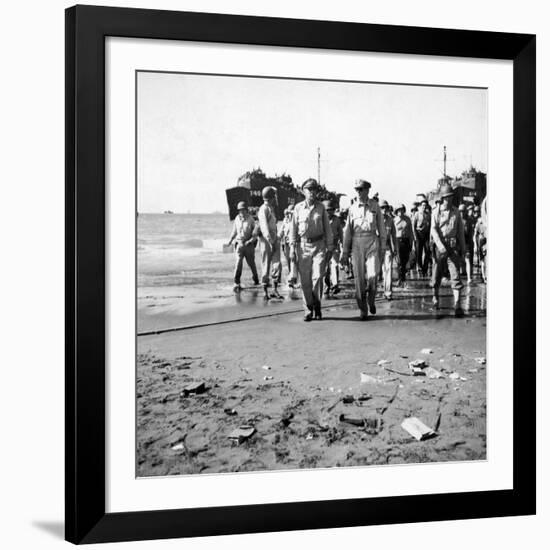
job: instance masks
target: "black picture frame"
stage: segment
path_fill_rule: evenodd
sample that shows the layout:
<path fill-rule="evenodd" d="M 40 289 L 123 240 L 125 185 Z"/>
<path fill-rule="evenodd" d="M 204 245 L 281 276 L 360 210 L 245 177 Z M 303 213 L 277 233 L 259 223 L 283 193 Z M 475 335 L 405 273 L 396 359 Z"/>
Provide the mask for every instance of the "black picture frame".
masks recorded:
<path fill-rule="evenodd" d="M 536 287 L 534 263 L 522 260 L 535 257 L 535 201 L 536 87 L 536 40 L 535 35 L 257 17 L 88 6 L 76 6 L 66 10 L 66 457 L 66 539 L 74 544 L 341 527 L 535 514 L 536 495 L 535 352 Z M 105 179 L 105 38 L 110 36 L 207 42 L 513 60 L 513 218 L 514 230 L 513 283 L 513 319 L 514 339 L 513 376 L 513 489 L 507 490 L 254 505 L 120 513 L 105 513 L 105 379 L 106 280 Z"/>

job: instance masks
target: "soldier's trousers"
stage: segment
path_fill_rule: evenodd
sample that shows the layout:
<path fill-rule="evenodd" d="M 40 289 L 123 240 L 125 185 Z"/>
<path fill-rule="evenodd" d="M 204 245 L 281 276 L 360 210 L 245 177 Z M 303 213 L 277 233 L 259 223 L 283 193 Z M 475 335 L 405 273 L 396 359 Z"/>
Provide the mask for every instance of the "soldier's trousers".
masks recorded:
<path fill-rule="evenodd" d="M 235 247 L 236 258 L 234 274 L 234 280 L 235 284 L 240 284 L 243 264 L 243 260 L 247 260 L 246 261 L 251 270 L 254 281 L 258 282 L 258 275 L 255 262 L 255 248 L 253 244 L 245 245 L 238 243 Z"/>
<path fill-rule="evenodd" d="M 378 238 L 375 234 L 365 236 L 354 236 L 352 244 L 352 252 L 353 264 L 355 275 L 355 281 L 356 299 L 358 306 L 362 311 L 366 311 L 366 297 L 370 305 L 374 304 L 380 260 L 379 255 Z"/>
<path fill-rule="evenodd" d="M 298 270 L 295 259 L 290 257 L 290 245 L 286 242 L 282 247 L 283 252 L 288 269 L 289 273 L 288 278 L 288 282 L 296 283 L 298 275 Z"/>
<path fill-rule="evenodd" d="M 325 273 L 326 255 L 326 249 L 324 239 L 313 243 L 301 242 L 297 244 L 298 268 L 300 275 L 304 309 L 307 313 L 321 304 L 321 298 L 323 291 L 323 278 Z"/>
<path fill-rule="evenodd" d="M 339 260 L 340 254 L 339 250 L 336 249 L 331 252 L 327 252 L 326 261 L 326 266 L 325 283 L 328 288 L 335 287 L 339 285 Z"/>
<path fill-rule="evenodd" d="M 273 247 L 266 239 L 262 238 L 259 241 L 260 245 L 261 263 L 261 270 L 262 274 L 261 276 L 262 284 L 266 286 L 269 285 L 270 275 L 274 284 L 280 283 L 281 275 L 280 246 L 280 242 L 278 238 Z"/>
<path fill-rule="evenodd" d="M 392 289 L 393 283 L 392 278 L 393 256 L 392 252 L 388 249 L 386 249 L 384 255 L 382 265 L 382 269 L 384 289 L 384 294 L 387 298 L 392 296 Z"/>
<path fill-rule="evenodd" d="M 411 241 L 407 238 L 398 238 L 397 243 L 399 258 L 399 281 L 401 282 L 405 281 L 406 277 L 407 269 L 407 265 L 411 252 Z"/>
<path fill-rule="evenodd" d="M 462 258 L 455 249 L 451 249 L 442 253 L 436 250 L 435 254 L 433 271 L 432 276 L 432 285 L 435 295 L 437 296 L 441 284 L 441 280 L 446 266 L 448 266 L 450 276 L 451 286 L 453 290 L 459 290 L 464 287 L 460 279 L 460 271 L 462 262 Z"/>

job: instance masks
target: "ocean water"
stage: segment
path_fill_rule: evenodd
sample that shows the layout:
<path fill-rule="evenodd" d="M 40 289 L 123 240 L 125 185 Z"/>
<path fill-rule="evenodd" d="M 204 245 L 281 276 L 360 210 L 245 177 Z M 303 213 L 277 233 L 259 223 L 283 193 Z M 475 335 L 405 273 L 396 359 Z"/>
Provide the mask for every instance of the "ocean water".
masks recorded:
<path fill-rule="evenodd" d="M 137 220 L 137 259 L 138 287 L 188 287 L 194 285 L 232 284 L 231 274 L 234 262 L 233 254 L 223 252 L 223 244 L 228 242 L 232 227 L 232 223 L 226 214 L 140 214 Z"/>

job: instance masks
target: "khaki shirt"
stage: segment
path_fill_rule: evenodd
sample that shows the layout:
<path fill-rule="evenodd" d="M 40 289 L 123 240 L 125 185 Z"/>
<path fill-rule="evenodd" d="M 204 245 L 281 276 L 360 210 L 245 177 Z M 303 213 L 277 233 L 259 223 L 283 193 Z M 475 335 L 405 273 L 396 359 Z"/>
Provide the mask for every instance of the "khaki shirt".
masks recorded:
<path fill-rule="evenodd" d="M 247 214 L 242 220 L 239 215 L 234 219 L 233 229 L 230 237 L 230 241 L 236 240 L 237 242 L 241 242 L 243 243 L 253 238 L 254 231 L 255 227 L 255 221 L 251 215 Z"/>
<path fill-rule="evenodd" d="M 258 221 L 260 230 L 263 238 L 267 240 L 272 239 L 274 242 L 277 238 L 277 221 L 276 214 L 274 208 L 264 203 L 258 210 Z"/>
<path fill-rule="evenodd" d="M 315 202 L 311 205 L 307 205 L 307 201 L 301 201 L 294 208 L 289 240 L 291 244 L 295 244 L 301 240 L 309 240 L 314 241 L 322 238 L 327 249 L 333 250 L 333 237 L 328 215 L 323 204 L 319 202 Z"/>
<path fill-rule="evenodd" d="M 344 253 L 351 254 L 352 242 L 353 238 L 358 237 L 370 237 L 379 239 L 379 245 L 381 252 L 385 252 L 387 235 L 382 213 L 379 207 L 378 202 L 373 199 L 367 199 L 365 204 L 357 202 L 351 205 L 348 212 L 348 216 L 344 232 L 344 241 L 343 245 Z"/>
<path fill-rule="evenodd" d="M 455 239 L 457 248 L 463 253 L 466 250 L 464 232 L 464 225 L 460 213 L 456 207 L 452 206 L 447 210 L 442 209 L 441 206 L 437 206 L 434 210 L 432 217 L 432 224 L 431 235 L 436 246 L 440 249 L 446 248 L 447 244 Z"/>
<path fill-rule="evenodd" d="M 410 218 L 404 214 L 401 218 L 397 215 L 394 219 L 394 223 L 396 232 L 396 238 L 404 238 L 412 240 L 413 236 L 412 224 Z"/>

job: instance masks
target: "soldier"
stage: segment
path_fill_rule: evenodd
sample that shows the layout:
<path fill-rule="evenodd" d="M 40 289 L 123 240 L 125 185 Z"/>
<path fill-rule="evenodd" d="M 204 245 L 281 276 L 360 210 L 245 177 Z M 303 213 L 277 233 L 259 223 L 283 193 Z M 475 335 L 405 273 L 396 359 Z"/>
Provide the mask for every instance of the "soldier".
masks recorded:
<path fill-rule="evenodd" d="M 290 253 L 290 244 L 289 239 L 294 207 L 291 203 L 285 211 L 285 216 L 279 234 L 283 254 L 285 258 L 288 270 L 288 276 L 287 283 L 289 288 L 294 288 L 297 282 L 298 271 L 295 258 Z"/>
<path fill-rule="evenodd" d="M 383 200 L 380 205 L 383 215 L 384 223 L 386 230 L 386 244 L 384 256 L 381 257 L 384 289 L 384 295 L 387 300 L 392 300 L 392 270 L 393 258 L 396 254 L 397 248 L 395 227 L 393 217 L 390 213 L 390 207 L 387 201 Z"/>
<path fill-rule="evenodd" d="M 467 281 L 468 285 L 472 281 L 474 249 L 474 243 L 475 221 L 469 211 L 471 210 L 463 204 L 459 204 L 459 208 L 464 228 L 465 248 L 463 262 L 466 271 Z"/>
<path fill-rule="evenodd" d="M 415 244 L 417 268 L 419 275 L 426 277 L 430 259 L 430 248 L 429 244 L 430 238 L 430 231 L 431 215 L 427 208 L 428 202 L 424 194 L 417 195 L 421 200 L 417 210 L 412 217 L 412 226 Z"/>
<path fill-rule="evenodd" d="M 321 307 L 321 298 L 327 251 L 331 253 L 333 246 L 333 238 L 328 215 L 323 204 L 316 200 L 318 184 L 315 179 L 310 178 L 303 183 L 302 188 L 305 195 L 305 200 L 297 204 L 294 209 L 289 241 L 290 245 L 291 256 L 296 257 L 300 276 L 305 314 L 304 321 L 308 322 L 312 320 L 313 312 L 317 320 L 322 320 Z"/>
<path fill-rule="evenodd" d="M 325 296 L 329 295 L 331 288 L 334 295 L 339 293 L 339 261 L 341 249 L 341 245 L 343 241 L 343 226 L 339 217 L 335 215 L 335 210 L 334 206 L 330 200 L 324 200 L 323 204 L 327 212 L 332 232 L 333 242 L 333 248 L 331 252 L 327 251 L 327 255 L 325 281 Z"/>
<path fill-rule="evenodd" d="M 371 185 L 368 181 L 360 179 L 355 182 L 355 189 L 357 193 L 357 200 L 350 206 L 347 222 L 344 231 L 344 241 L 341 262 L 347 265 L 351 253 L 355 274 L 355 281 L 356 299 L 360 312 L 360 318 L 366 321 L 369 309 L 371 314 L 376 314 L 375 298 L 380 259 L 385 254 L 386 240 L 386 231 L 381 210 L 375 200 L 367 198 Z"/>
<path fill-rule="evenodd" d="M 453 189 L 449 184 L 443 184 L 440 190 L 441 204 L 435 208 L 432 217 L 432 224 L 431 233 L 435 247 L 435 259 L 432 279 L 433 293 L 433 303 L 436 310 L 439 306 L 439 290 L 445 266 L 448 266 L 454 299 L 455 316 L 463 316 L 463 311 L 460 304 L 460 291 L 463 287 L 460 277 L 460 269 L 465 249 L 464 228 L 461 216 L 457 208 L 452 205 Z"/>
<path fill-rule="evenodd" d="M 236 260 L 234 274 L 234 291 L 239 293 L 242 289 L 240 283 L 244 258 L 251 270 L 255 286 L 259 284 L 258 275 L 255 262 L 255 246 L 256 242 L 255 231 L 255 221 L 249 213 L 245 201 L 240 201 L 237 205 L 238 214 L 234 221 L 233 229 L 229 240 L 226 246 L 230 246 L 235 240 L 235 248 Z"/>
<path fill-rule="evenodd" d="M 396 216 L 394 219 L 395 230 L 399 263 L 399 278 L 398 283 L 401 287 L 405 284 L 407 269 L 407 264 L 409 260 L 412 247 L 413 237 L 412 223 L 409 217 L 405 214 L 406 208 L 404 204 L 402 204 L 395 210 Z"/>
<path fill-rule="evenodd" d="M 280 298 L 278 287 L 281 277 L 280 250 L 280 242 L 278 237 L 276 212 L 274 207 L 276 195 L 276 188 L 269 186 L 263 188 L 262 195 L 264 203 L 258 210 L 258 221 L 260 232 L 260 247 L 262 270 L 262 281 L 264 292 L 264 300 L 269 299 L 268 291 L 270 275 L 270 271 L 273 284 L 273 291 L 270 297 Z"/>

